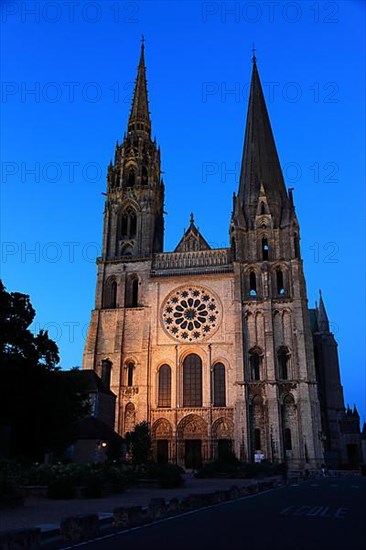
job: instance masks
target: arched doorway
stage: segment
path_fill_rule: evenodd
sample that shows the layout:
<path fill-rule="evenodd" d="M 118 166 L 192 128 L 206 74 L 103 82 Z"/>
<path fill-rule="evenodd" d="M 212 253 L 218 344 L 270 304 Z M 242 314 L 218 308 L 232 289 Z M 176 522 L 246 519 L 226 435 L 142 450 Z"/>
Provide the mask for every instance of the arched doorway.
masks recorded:
<path fill-rule="evenodd" d="M 208 435 L 207 424 L 202 418 L 197 415 L 191 414 L 182 419 L 178 426 L 178 460 L 186 469 L 197 469 L 202 466 L 202 462 L 206 459 L 207 451 L 207 443 Z"/>

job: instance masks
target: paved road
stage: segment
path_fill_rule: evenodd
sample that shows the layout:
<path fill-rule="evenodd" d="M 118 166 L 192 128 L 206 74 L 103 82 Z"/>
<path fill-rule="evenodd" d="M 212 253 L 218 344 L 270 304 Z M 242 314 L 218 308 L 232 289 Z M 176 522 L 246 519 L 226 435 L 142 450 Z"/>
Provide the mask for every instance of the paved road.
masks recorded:
<path fill-rule="evenodd" d="M 351 478 L 326 478 L 288 486 L 245 498 L 235 502 L 217 505 L 208 509 L 191 513 L 155 524 L 106 537 L 100 540 L 78 546 L 86 550 L 114 550 L 125 548 L 136 550 L 225 550 L 231 548 L 261 550 L 366 550 L 366 478 L 357 477 Z"/>

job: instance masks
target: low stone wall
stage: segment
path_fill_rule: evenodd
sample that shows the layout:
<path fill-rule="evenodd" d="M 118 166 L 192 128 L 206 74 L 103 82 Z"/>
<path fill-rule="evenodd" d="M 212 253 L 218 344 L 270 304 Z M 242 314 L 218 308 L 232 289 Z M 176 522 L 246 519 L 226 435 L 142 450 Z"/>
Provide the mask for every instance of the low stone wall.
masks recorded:
<path fill-rule="evenodd" d="M 40 543 L 41 531 L 39 528 L 30 528 L 26 529 L 22 529 L 5 532 L 0 534 L 0 550 L 29 549 L 38 547 Z"/>
<path fill-rule="evenodd" d="M 13 508 L 19 507 L 24 505 L 24 496 L 20 494 L 13 494 L 9 495 L 4 495 L 0 496 L 0 510 L 4 509 Z"/>
<path fill-rule="evenodd" d="M 79 542 L 95 538 L 99 535 L 99 520 L 97 514 L 89 514 L 85 515 L 81 515 L 62 518 L 60 526 L 60 534 L 63 540 L 75 542 Z"/>
<path fill-rule="evenodd" d="M 115 527 L 126 529 L 153 522 L 168 517 L 214 505 L 223 502 L 233 501 L 242 497 L 272 488 L 279 484 L 279 480 L 262 480 L 246 486 L 240 486 L 234 485 L 228 489 L 215 491 L 210 493 L 195 493 L 182 498 L 165 499 L 161 498 L 152 498 L 147 508 L 140 506 L 120 507 L 113 509 L 113 523 Z M 65 541 L 76 543 L 99 537 L 100 527 L 100 522 L 96 513 L 66 517 L 61 520 L 60 531 L 61 538 Z M 38 528 L 5 532 L 0 535 L 0 550 L 12 550 L 16 548 L 28 549 L 37 547 L 40 542 L 41 532 Z"/>
<path fill-rule="evenodd" d="M 219 490 L 212 493 L 198 493 L 189 495 L 181 499 L 175 498 L 168 500 L 161 498 L 155 498 L 151 499 L 147 508 L 137 507 L 120 507 L 113 509 L 114 525 L 125 528 L 134 527 L 148 523 L 167 517 L 217 504 L 222 502 L 231 501 L 275 487 L 279 483 L 275 481 L 259 481 L 250 486 L 240 487 L 235 485 L 226 490 Z"/>

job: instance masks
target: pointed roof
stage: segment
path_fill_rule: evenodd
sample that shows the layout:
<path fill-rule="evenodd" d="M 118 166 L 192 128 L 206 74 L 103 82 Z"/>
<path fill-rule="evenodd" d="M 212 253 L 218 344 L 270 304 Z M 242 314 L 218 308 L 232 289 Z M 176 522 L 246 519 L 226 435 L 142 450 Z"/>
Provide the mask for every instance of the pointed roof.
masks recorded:
<path fill-rule="evenodd" d="M 151 129 L 151 125 L 148 102 L 147 84 L 146 75 L 145 59 L 144 50 L 145 50 L 144 41 L 142 41 L 141 48 L 140 57 L 135 84 L 134 94 L 132 104 L 128 125 L 128 130 L 131 131 L 142 130 L 147 131 L 150 135 Z M 139 122 L 140 128 L 138 125 Z"/>
<path fill-rule="evenodd" d="M 278 227 L 281 223 L 286 222 L 285 210 L 288 214 L 290 204 L 286 190 L 265 101 L 255 58 L 255 55 L 252 60 L 253 64 L 244 143 L 240 180 L 238 197 L 245 216 L 246 221 L 249 227 L 253 225 L 255 217 L 261 184 L 263 186 L 270 210 L 274 220 L 274 225 Z"/>
<path fill-rule="evenodd" d="M 174 252 L 186 252 L 204 250 L 210 250 L 211 248 L 207 242 L 201 234 L 198 228 L 195 226 L 193 213 L 191 213 L 190 218 L 190 224 L 187 230 L 185 230 L 182 238 L 176 247 Z"/>
<path fill-rule="evenodd" d="M 320 289 L 319 291 L 319 304 L 317 308 L 317 318 L 318 328 L 319 332 L 330 332 L 329 322 L 328 318 L 322 297 L 322 294 Z"/>

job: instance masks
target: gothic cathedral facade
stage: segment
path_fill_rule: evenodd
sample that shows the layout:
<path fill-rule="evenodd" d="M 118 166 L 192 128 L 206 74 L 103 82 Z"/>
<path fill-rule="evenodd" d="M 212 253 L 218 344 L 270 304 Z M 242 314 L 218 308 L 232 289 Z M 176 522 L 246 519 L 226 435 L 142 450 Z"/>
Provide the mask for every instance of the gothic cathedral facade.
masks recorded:
<path fill-rule="evenodd" d="M 151 124 L 148 103 L 143 44 L 127 131 L 122 143 L 116 146 L 114 162 L 108 168 L 102 255 L 98 260 L 96 299 L 84 352 L 83 367 L 101 374 L 102 366 L 110 368 L 111 388 L 116 395 L 116 430 L 121 436 L 132 430 L 135 424 L 145 420 L 150 424 L 155 460 L 176 462 L 185 468 L 196 468 L 203 462 L 234 452 L 237 457 L 248 462 L 264 458 L 276 462 L 286 462 L 290 468 L 317 468 L 323 460 L 322 426 L 315 365 L 313 340 L 300 247 L 300 234 L 291 191 L 285 187 L 256 63 L 254 57 L 239 188 L 235 195 L 229 230 L 230 248 L 212 249 L 198 230 L 192 215 L 189 227 L 173 252 L 164 252 L 164 183 L 161 177 L 160 149 L 151 137 Z"/>

